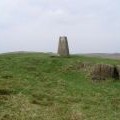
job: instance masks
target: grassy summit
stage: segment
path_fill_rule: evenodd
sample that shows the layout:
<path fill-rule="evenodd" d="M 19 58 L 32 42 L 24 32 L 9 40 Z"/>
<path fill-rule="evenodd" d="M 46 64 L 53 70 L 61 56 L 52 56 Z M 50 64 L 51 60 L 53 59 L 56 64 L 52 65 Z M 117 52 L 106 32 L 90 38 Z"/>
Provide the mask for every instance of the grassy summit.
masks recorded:
<path fill-rule="evenodd" d="M 95 83 L 91 81 L 88 74 L 85 69 L 79 67 L 79 64 L 83 62 L 90 64 L 102 63 L 109 64 L 115 64 L 120 65 L 120 60 L 114 60 L 98 58 L 79 56 L 72 56 L 69 58 L 56 57 L 52 57 L 48 54 L 40 53 L 17 53 L 15 54 L 6 54 L 0 55 L 0 120 L 119 120 L 120 116 L 120 82 L 118 81 L 109 80 L 99 83 Z"/>

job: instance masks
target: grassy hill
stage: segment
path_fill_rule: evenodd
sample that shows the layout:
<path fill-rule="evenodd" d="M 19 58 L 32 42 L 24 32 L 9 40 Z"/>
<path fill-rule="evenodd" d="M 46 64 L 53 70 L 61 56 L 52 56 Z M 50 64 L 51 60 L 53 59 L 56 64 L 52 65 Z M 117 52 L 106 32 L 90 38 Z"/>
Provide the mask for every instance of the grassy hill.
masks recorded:
<path fill-rule="evenodd" d="M 120 61 L 118 60 L 105 59 L 92 57 L 76 56 L 74 55 L 68 58 L 56 57 L 49 55 L 51 54 L 37 53 L 18 53 L 14 54 L 6 54 L 0 55 L 0 120 L 120 120 L 120 81 L 109 80 L 97 83 L 90 80 L 89 76 L 87 71 L 81 67 L 79 67 L 80 63 L 86 63 L 92 65 L 97 63 L 114 64 L 119 64 L 120 66 Z"/>

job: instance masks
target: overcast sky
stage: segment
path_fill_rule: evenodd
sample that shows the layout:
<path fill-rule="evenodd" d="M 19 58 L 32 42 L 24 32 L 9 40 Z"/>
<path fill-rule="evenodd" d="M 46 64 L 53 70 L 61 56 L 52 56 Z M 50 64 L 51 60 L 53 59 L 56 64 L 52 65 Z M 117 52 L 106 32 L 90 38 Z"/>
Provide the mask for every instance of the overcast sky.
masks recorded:
<path fill-rule="evenodd" d="M 0 0 L 0 52 L 21 51 L 31 51 L 52 52 L 56 52 L 58 44 L 59 36 L 67 36 L 70 48 L 71 53 L 82 53 L 111 52 L 113 53 L 120 52 L 120 0 Z"/>

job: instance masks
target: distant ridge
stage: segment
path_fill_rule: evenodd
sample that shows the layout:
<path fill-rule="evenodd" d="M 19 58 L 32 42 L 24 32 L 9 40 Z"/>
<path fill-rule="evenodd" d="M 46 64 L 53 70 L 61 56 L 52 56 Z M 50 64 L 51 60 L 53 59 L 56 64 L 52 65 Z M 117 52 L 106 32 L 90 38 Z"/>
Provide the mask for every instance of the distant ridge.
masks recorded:
<path fill-rule="evenodd" d="M 99 57 L 111 59 L 115 59 L 120 60 L 120 53 L 82 53 L 84 54 L 81 53 L 79 54 L 71 54 L 74 55 L 81 55 L 89 57 Z M 50 52 L 46 52 L 32 51 L 14 51 L 12 52 L 0 53 L 1 55 L 4 54 L 18 54 L 31 53 L 44 53 L 52 55 L 57 55 L 57 53 Z"/>
<path fill-rule="evenodd" d="M 81 54 L 83 55 L 91 57 L 100 57 L 105 58 L 116 59 L 120 59 L 120 53 L 88 53 L 86 54 Z"/>
<path fill-rule="evenodd" d="M 8 52 L 0 53 L 1 54 L 17 54 L 30 53 L 44 53 L 44 52 L 32 51 L 14 51 L 12 52 Z"/>

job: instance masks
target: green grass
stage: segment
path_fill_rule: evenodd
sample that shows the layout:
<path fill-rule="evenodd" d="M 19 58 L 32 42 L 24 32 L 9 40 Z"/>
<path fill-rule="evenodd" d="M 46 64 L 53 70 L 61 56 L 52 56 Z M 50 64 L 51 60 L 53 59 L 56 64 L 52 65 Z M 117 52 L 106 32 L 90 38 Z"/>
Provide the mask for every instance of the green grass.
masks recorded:
<path fill-rule="evenodd" d="M 97 63 L 114 64 L 120 64 L 120 60 L 114 60 L 98 58 L 79 56 L 74 55 L 68 58 L 56 57 L 52 56 L 52 58 L 49 54 L 39 53 L 19 53 L 15 54 L 6 54 L 0 55 L 0 120 L 120 120 L 120 82 L 118 81 L 108 80 L 103 82 L 97 83 L 91 81 L 88 75 L 88 71 L 82 68 L 79 68 L 79 64 L 83 62 L 92 65 Z"/>

